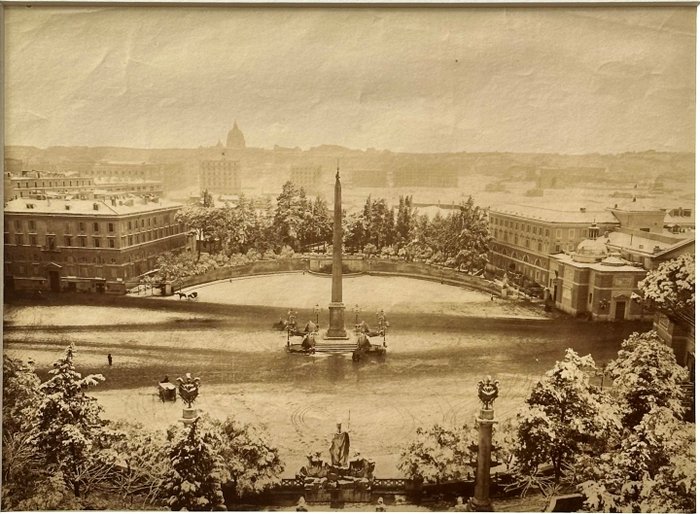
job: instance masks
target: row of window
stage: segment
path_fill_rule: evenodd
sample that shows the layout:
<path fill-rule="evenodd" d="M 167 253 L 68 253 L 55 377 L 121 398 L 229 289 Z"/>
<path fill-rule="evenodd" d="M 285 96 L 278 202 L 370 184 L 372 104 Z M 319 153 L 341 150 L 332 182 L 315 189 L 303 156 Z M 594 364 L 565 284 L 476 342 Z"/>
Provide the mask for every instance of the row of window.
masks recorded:
<path fill-rule="evenodd" d="M 22 187 L 27 188 L 32 187 L 36 188 L 41 187 L 43 188 L 48 187 L 55 187 L 66 186 L 70 187 L 74 185 L 73 180 L 65 181 L 67 180 L 57 181 L 51 181 L 35 181 L 33 186 L 30 185 L 31 182 L 25 181 L 23 186 L 21 182 L 17 182 L 16 187 Z M 92 185 L 92 182 L 88 180 L 80 181 L 82 180 L 75 180 L 75 186 L 85 186 Z"/>
<path fill-rule="evenodd" d="M 125 229 L 130 231 L 136 229 L 141 228 L 158 226 L 158 217 L 152 217 L 146 218 L 142 218 L 139 220 L 130 220 L 126 222 L 122 225 Z M 170 214 L 164 214 L 162 220 L 162 224 L 166 225 L 170 224 Z"/>
<path fill-rule="evenodd" d="M 96 248 L 116 248 L 115 237 L 107 237 L 107 245 L 103 247 L 103 239 L 99 237 L 88 238 L 88 236 L 82 235 L 77 236 L 65 235 L 63 238 L 63 246 L 68 247 L 73 247 L 73 246 L 85 248 L 89 247 Z M 161 238 L 178 233 L 173 226 L 163 229 L 159 229 L 128 236 L 122 236 L 122 245 L 127 247 L 127 241 L 129 246 L 146 242 Z M 56 246 L 56 235 L 49 234 L 45 236 L 45 247 L 52 251 Z M 29 246 L 39 246 L 39 237 L 35 234 L 28 234 L 26 241 Z M 19 233 L 14 235 L 14 244 L 18 246 L 25 245 L 25 239 L 24 234 Z M 5 233 L 5 240 L 9 241 L 9 234 Z"/>
<path fill-rule="evenodd" d="M 550 230 L 545 228 L 533 226 L 524 223 L 514 222 L 511 220 L 504 220 L 500 218 L 494 218 L 494 225 L 519 230 L 525 233 L 531 233 L 534 235 L 543 235 L 548 238 L 550 234 Z M 585 238 L 588 236 L 588 228 L 582 228 L 578 229 L 574 228 L 564 229 L 558 228 L 553 231 L 556 238 L 561 239 L 566 234 L 570 240 L 578 237 Z M 497 232 L 499 228 L 494 231 Z"/>
<path fill-rule="evenodd" d="M 84 233 L 89 225 L 93 233 L 100 233 L 103 228 L 103 223 L 97 222 L 78 222 L 77 225 L 78 232 Z M 158 225 L 158 217 L 150 217 L 140 219 L 140 228 L 155 227 Z M 131 231 L 139 228 L 139 220 L 132 220 L 124 223 L 123 227 L 127 230 Z M 15 232 L 23 232 L 24 226 L 24 220 L 14 219 L 14 228 Z M 35 220 L 27 220 L 28 232 L 36 232 L 37 226 Z M 66 234 L 71 234 L 74 227 L 73 223 L 66 222 L 64 228 Z M 113 222 L 107 222 L 106 227 L 108 233 L 114 233 L 116 224 Z M 170 214 L 165 214 L 162 219 L 163 225 L 170 225 Z M 7 221 L 5 224 L 5 232 L 9 232 Z"/>

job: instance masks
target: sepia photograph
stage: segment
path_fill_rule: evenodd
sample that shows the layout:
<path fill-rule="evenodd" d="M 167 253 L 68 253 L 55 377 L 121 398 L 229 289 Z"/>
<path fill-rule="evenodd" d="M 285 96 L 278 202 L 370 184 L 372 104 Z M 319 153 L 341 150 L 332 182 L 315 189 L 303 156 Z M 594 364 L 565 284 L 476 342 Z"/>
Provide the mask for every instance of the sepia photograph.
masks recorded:
<path fill-rule="evenodd" d="M 1 510 L 20 511 L 623 512 L 696 513 L 695 339 L 696 4 L 644 4 L 334 5 L 149 4 L 2 4 L 4 268 Z"/>

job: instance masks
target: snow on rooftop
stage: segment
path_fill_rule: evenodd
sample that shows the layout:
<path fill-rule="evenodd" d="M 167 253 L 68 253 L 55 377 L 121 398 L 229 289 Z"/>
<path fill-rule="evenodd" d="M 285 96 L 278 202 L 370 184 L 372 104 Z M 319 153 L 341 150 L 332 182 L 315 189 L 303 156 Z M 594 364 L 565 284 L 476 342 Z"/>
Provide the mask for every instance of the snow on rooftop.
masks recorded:
<path fill-rule="evenodd" d="M 56 199 L 33 199 L 22 198 L 8 201 L 4 208 L 5 213 L 65 214 L 92 215 L 124 215 L 179 207 L 183 204 L 162 199 L 156 202 L 146 201 L 142 198 L 115 199 L 113 206 L 112 200 L 86 200 L 72 199 L 68 200 Z"/>
<path fill-rule="evenodd" d="M 591 223 L 593 222 L 609 224 L 610 223 L 619 224 L 618 220 L 609 210 L 590 210 L 586 208 L 564 210 L 553 208 L 534 206 L 509 204 L 492 207 L 491 212 L 516 216 L 533 220 L 537 220 L 549 222 L 574 223 Z"/>

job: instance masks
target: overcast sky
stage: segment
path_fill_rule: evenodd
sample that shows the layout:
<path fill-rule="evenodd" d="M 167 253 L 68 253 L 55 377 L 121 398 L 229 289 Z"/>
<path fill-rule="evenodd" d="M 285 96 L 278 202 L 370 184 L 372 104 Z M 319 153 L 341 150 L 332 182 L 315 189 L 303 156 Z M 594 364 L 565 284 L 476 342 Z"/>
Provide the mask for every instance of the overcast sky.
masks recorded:
<path fill-rule="evenodd" d="M 419 152 L 480 151 L 607 153 L 641 150 L 694 151 L 695 89 L 695 8 L 463 8 L 397 9 L 105 8 L 41 8 L 7 7 L 5 19 L 6 31 L 6 144 L 156 147 L 193 147 L 216 144 L 237 120 L 250 146 L 269 147 L 275 145 L 308 147 L 325 144 Z"/>

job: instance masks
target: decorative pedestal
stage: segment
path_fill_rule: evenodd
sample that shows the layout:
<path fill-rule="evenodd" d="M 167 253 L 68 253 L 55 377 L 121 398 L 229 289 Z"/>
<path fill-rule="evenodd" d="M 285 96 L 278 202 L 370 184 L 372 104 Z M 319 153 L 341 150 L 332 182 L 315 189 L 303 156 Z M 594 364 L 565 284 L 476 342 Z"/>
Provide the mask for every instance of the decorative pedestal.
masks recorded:
<path fill-rule="evenodd" d="M 482 408 L 477 419 L 479 426 L 479 446 L 477 462 L 476 482 L 474 496 L 470 502 L 470 507 L 472 511 L 481 512 L 493 512 L 493 507 L 489 494 L 490 488 L 491 454 L 493 425 L 498 422 L 494 418 L 494 413 L 493 409 L 486 409 Z"/>
<path fill-rule="evenodd" d="M 181 420 L 186 427 L 191 424 L 197 419 L 198 415 L 198 410 L 194 408 L 183 408 L 183 414 Z"/>
<path fill-rule="evenodd" d="M 344 324 L 344 315 L 345 307 L 342 302 L 331 302 L 329 305 L 329 327 L 324 338 L 325 339 L 341 339 L 345 340 L 349 339 Z"/>

